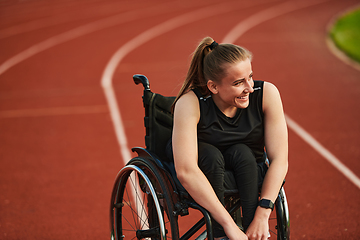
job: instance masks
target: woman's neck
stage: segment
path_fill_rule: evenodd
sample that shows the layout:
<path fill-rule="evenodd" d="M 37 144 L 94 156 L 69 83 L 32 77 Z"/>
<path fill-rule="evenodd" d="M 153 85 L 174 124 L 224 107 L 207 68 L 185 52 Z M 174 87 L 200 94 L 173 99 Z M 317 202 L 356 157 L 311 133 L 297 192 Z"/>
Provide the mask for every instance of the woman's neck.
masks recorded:
<path fill-rule="evenodd" d="M 236 115 L 237 111 L 237 108 L 235 106 L 229 105 L 223 102 L 216 94 L 212 94 L 212 96 L 214 103 L 222 113 L 226 116 L 230 118 L 232 118 Z"/>

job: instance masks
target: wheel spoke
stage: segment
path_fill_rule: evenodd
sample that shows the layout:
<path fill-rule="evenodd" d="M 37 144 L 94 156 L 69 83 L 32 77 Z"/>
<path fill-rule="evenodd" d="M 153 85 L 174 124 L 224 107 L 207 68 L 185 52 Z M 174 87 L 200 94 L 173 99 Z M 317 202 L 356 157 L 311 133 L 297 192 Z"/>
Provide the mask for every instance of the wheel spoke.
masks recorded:
<path fill-rule="evenodd" d="M 141 159 L 132 159 L 127 166 L 122 171 L 120 176 L 124 177 L 119 179 L 121 181 L 117 190 L 117 198 L 114 205 L 115 216 L 112 221 L 116 230 L 114 234 L 116 240 L 125 239 L 136 239 L 139 237 L 142 239 L 156 239 L 161 238 L 162 225 L 165 224 L 165 234 L 167 239 L 178 239 L 179 237 L 177 221 L 177 217 L 173 216 L 173 206 L 172 199 L 165 181 L 159 170 L 150 163 Z M 158 221 L 162 219 L 163 223 Z M 158 214 L 162 214 L 161 218 Z"/>

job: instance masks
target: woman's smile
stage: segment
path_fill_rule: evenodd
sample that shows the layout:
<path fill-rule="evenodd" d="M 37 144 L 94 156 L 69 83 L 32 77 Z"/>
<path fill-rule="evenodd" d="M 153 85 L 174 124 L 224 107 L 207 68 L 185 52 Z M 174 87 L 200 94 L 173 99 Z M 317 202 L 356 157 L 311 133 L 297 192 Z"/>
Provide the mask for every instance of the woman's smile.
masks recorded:
<path fill-rule="evenodd" d="M 248 101 L 249 97 L 248 93 L 247 95 L 238 97 L 236 98 L 239 99 L 242 101 Z"/>

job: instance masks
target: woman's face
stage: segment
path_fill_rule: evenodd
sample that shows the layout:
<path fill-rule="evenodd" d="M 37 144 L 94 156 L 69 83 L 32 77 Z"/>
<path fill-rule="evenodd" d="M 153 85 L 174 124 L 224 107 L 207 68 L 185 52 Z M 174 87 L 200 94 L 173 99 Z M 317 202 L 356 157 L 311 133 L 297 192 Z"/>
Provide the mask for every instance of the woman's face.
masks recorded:
<path fill-rule="evenodd" d="M 227 67 L 226 74 L 220 83 L 214 83 L 213 81 L 214 87 L 209 86 L 210 91 L 213 93 L 213 97 L 215 102 L 219 109 L 227 115 L 226 112 L 235 110 L 235 108 L 247 108 L 249 104 L 249 94 L 253 92 L 254 83 L 252 78 L 253 74 L 250 59 L 246 59 L 237 63 L 232 64 Z"/>

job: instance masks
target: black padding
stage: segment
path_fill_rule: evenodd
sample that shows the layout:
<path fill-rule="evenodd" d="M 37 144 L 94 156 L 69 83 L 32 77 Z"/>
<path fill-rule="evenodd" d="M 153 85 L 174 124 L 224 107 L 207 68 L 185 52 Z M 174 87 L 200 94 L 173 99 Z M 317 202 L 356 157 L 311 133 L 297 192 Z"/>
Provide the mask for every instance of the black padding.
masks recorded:
<path fill-rule="evenodd" d="M 152 93 L 152 96 L 147 96 L 148 104 L 149 116 L 149 120 L 145 119 L 145 123 L 148 123 L 147 130 L 147 135 L 145 139 L 147 149 L 154 153 L 163 161 L 169 161 L 166 156 L 165 151 L 166 145 L 169 139 L 171 138 L 173 122 L 173 116 L 171 112 L 171 107 L 176 97 L 166 97 L 159 94 Z"/>

